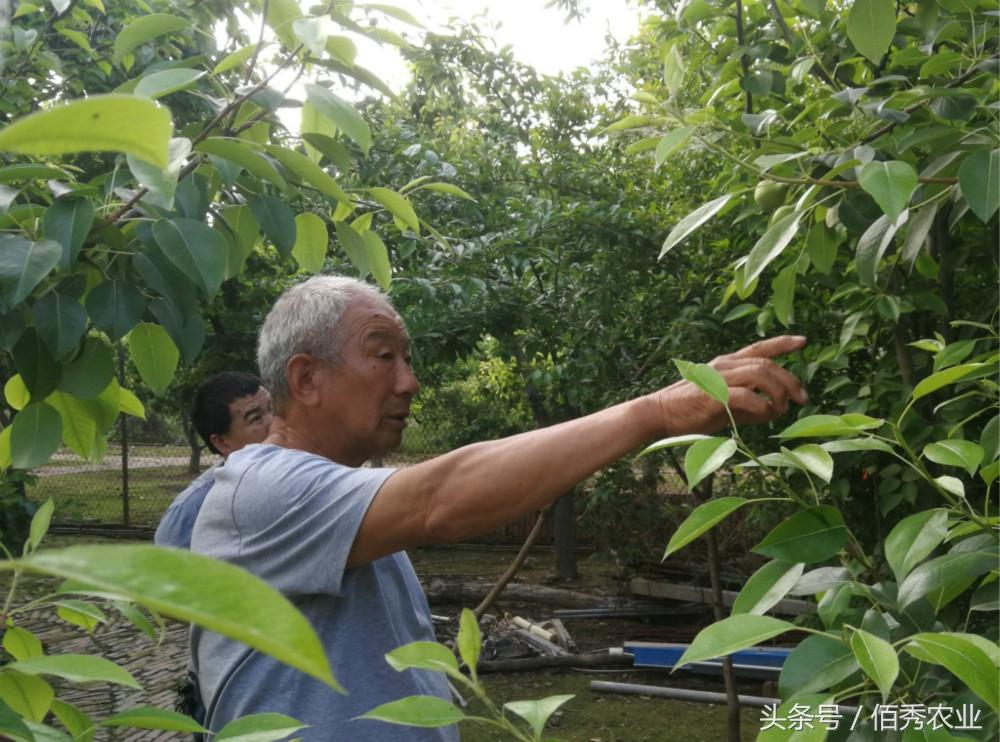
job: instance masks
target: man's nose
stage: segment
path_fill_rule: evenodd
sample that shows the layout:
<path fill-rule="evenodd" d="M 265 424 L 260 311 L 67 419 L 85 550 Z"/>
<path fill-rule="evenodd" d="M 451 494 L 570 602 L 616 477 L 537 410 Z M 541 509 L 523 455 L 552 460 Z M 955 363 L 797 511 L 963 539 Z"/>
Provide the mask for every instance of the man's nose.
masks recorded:
<path fill-rule="evenodd" d="M 401 368 L 397 376 L 396 393 L 402 396 L 412 397 L 416 395 L 420 388 L 420 384 L 412 368 L 409 364 L 402 364 Z"/>

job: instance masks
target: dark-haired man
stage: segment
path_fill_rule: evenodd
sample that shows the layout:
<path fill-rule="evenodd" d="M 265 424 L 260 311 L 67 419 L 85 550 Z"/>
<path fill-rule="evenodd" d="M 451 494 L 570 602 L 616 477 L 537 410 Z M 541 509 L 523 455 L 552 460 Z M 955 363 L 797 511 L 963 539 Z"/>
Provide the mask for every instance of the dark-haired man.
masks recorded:
<path fill-rule="evenodd" d="M 192 404 L 191 415 L 193 426 L 210 450 L 226 459 L 230 454 L 252 443 L 261 443 L 268 436 L 271 420 L 270 396 L 257 377 L 247 373 L 227 371 L 216 374 L 198 388 Z M 217 467 L 212 467 L 201 475 L 176 497 L 162 517 L 154 538 L 156 545 L 190 549 L 192 531 L 196 518 L 208 492 L 214 484 Z"/>

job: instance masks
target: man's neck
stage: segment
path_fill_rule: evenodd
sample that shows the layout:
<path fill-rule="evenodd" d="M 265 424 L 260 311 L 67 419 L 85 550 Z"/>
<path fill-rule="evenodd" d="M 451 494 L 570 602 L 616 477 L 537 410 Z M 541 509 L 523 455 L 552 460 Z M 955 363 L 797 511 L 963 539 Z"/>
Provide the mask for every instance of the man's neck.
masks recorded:
<path fill-rule="evenodd" d="M 274 415 L 269 434 L 264 443 L 307 452 L 319 455 L 346 466 L 360 467 L 367 459 L 361 454 L 348 451 L 340 442 L 321 426 L 298 420 L 293 416 L 284 416 Z"/>

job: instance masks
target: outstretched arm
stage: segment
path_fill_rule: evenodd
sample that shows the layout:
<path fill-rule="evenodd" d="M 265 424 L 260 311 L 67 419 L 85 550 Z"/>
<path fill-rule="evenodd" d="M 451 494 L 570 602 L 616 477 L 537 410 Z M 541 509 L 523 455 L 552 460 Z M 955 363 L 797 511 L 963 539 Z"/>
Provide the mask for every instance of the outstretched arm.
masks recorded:
<path fill-rule="evenodd" d="M 689 383 L 682 381 L 653 393 L 568 422 L 498 440 L 470 445 L 391 475 L 374 499 L 357 534 L 348 564 L 355 567 L 396 551 L 428 543 L 450 542 L 480 535 L 547 505 L 588 476 L 645 443 L 667 435 L 712 432 L 728 425 L 725 408 Z M 763 341 L 711 361 L 729 385 L 730 407 L 738 423 L 768 422 L 787 412 L 789 399 L 801 404 L 808 398 L 799 380 L 771 359 L 804 347 L 805 337 L 782 336 Z"/>

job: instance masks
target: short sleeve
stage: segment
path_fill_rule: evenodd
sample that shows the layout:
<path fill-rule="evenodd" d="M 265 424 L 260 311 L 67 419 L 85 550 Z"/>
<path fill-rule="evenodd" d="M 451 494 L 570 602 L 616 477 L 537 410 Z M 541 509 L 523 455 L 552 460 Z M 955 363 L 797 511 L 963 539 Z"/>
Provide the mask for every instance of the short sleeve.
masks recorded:
<path fill-rule="evenodd" d="M 269 446 L 235 462 L 231 458 L 217 478 L 217 486 L 207 499 L 195 533 L 194 545 L 197 550 L 225 559 L 252 572 L 289 596 L 316 594 L 339 596 L 346 563 L 365 513 L 380 488 L 395 469 L 364 469 L 342 466 L 322 457 L 298 451 Z"/>

